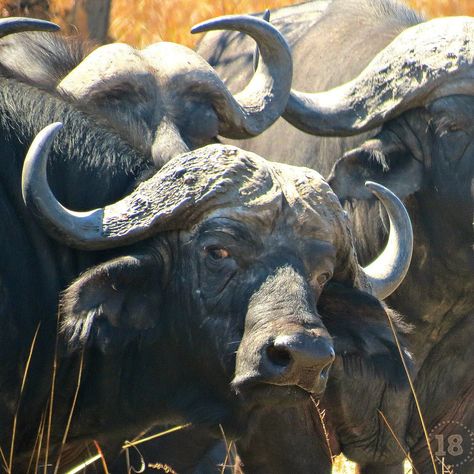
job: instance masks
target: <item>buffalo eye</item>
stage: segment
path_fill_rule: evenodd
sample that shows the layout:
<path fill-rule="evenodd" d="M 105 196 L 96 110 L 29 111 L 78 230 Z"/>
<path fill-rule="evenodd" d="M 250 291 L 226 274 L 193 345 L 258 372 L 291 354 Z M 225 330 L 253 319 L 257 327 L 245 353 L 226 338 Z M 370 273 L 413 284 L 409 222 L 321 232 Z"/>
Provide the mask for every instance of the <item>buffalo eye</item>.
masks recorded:
<path fill-rule="evenodd" d="M 438 135 L 442 137 L 443 136 L 450 133 L 454 133 L 464 130 L 460 122 L 454 118 L 443 115 L 442 116 L 434 118 L 432 122 Z"/>
<path fill-rule="evenodd" d="M 205 248 L 205 252 L 207 257 L 212 260 L 217 262 L 218 261 L 223 260 L 230 257 L 230 252 L 226 249 L 222 247 L 214 246 L 210 246 Z"/>
<path fill-rule="evenodd" d="M 458 123 L 452 122 L 451 122 L 444 125 L 444 128 L 441 129 L 440 135 L 442 136 L 446 134 L 447 133 L 454 133 L 462 130 Z"/>
<path fill-rule="evenodd" d="M 316 279 L 319 288 L 323 288 L 323 287 L 331 277 L 331 275 L 329 272 L 325 272 L 320 274 L 319 274 Z"/>

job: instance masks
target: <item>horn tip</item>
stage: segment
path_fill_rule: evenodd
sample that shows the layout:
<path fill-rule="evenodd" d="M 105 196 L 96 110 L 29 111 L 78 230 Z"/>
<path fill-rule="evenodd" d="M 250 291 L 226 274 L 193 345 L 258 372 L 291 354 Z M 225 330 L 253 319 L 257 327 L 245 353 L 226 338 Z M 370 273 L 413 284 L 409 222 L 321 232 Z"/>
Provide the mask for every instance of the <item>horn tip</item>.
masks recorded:
<path fill-rule="evenodd" d="M 267 22 L 259 18 L 250 15 L 244 14 L 238 14 L 234 15 L 228 15 L 222 16 L 204 21 L 196 25 L 191 28 L 191 34 L 201 33 L 213 30 L 228 29 L 237 29 L 245 25 L 249 24 L 262 23 L 266 24 Z"/>
<path fill-rule="evenodd" d="M 48 151 L 56 135 L 63 125 L 61 122 L 54 122 L 45 127 L 37 134 L 28 150 L 23 164 L 21 185 L 22 187 L 22 195 L 25 203 L 29 208 L 29 204 L 33 199 L 31 190 L 35 183 L 33 177 L 35 173 L 39 174 L 46 173 L 46 165 L 48 157 Z M 38 173 L 38 169 L 43 170 Z M 32 207 L 36 207 L 34 203 Z"/>
<path fill-rule="evenodd" d="M 368 180 L 364 182 L 366 187 L 373 195 L 380 199 L 384 197 L 387 198 L 389 197 L 398 201 L 399 199 L 390 189 L 379 183 L 372 181 Z"/>
<path fill-rule="evenodd" d="M 220 16 L 222 17 L 213 18 L 199 23 L 191 28 L 191 33 L 193 34 L 206 32 L 211 30 L 223 28 L 223 24 L 228 20 L 229 16 Z"/>
<path fill-rule="evenodd" d="M 203 24 L 201 23 L 199 23 L 191 28 L 190 32 L 193 34 L 195 34 L 203 32 L 201 29 L 201 28 Z"/>
<path fill-rule="evenodd" d="M 41 144 L 51 143 L 59 131 L 62 129 L 63 125 L 61 122 L 57 122 L 49 124 L 45 127 L 38 133 L 33 141 L 33 143 L 28 152 L 27 157 L 25 161 L 27 161 L 29 158 L 31 150 L 35 150 L 37 146 L 45 146 Z"/>
<path fill-rule="evenodd" d="M 193 34 L 205 32 L 215 29 L 219 29 L 219 24 L 221 24 L 224 19 L 228 18 L 228 16 L 224 16 L 216 18 L 206 20 L 195 25 L 191 28 L 191 33 Z"/>
<path fill-rule="evenodd" d="M 1 25 L 12 25 L 17 27 L 19 32 L 24 31 L 49 31 L 51 32 L 58 31 L 61 29 L 59 25 L 50 21 L 38 19 L 23 17 L 10 17 L 0 20 Z"/>
<path fill-rule="evenodd" d="M 63 123 L 61 122 L 55 122 L 50 124 L 43 129 L 44 132 L 48 134 L 51 133 L 56 133 L 63 128 Z"/>
<path fill-rule="evenodd" d="M 372 193 L 379 192 L 389 191 L 386 187 L 378 183 L 373 181 L 367 180 L 364 184 Z"/>
<path fill-rule="evenodd" d="M 41 20 L 41 24 L 45 31 L 58 31 L 62 28 L 57 24 L 49 21 L 44 20 Z"/>

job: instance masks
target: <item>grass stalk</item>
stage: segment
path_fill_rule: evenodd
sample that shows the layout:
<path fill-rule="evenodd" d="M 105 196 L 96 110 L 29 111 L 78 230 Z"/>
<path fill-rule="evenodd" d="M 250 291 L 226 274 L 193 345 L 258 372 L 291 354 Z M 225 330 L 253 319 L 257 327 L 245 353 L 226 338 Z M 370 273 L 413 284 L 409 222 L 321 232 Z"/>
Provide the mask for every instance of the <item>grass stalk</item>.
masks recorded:
<path fill-rule="evenodd" d="M 0 446 L 0 455 L 4 470 L 7 471 L 8 467 L 8 463 L 6 459 L 6 457 L 2 448 Z"/>
<path fill-rule="evenodd" d="M 382 419 L 388 428 L 390 432 L 400 448 L 403 453 L 410 463 L 412 470 L 416 473 L 414 474 L 419 474 L 415 467 L 414 466 L 411 458 L 409 453 L 404 449 L 402 444 L 383 413 L 381 410 L 377 410 Z"/>
<path fill-rule="evenodd" d="M 60 449 L 58 455 L 55 466 L 54 474 L 58 474 L 61 458 L 70 428 L 80 388 L 82 379 L 82 375 L 84 363 L 84 351 L 82 351 L 80 361 L 78 375 L 77 379 L 76 388 L 73 399 L 66 426 L 61 443 Z"/>
<path fill-rule="evenodd" d="M 186 424 L 177 426 L 167 430 L 150 436 L 145 438 L 140 439 L 133 441 L 127 441 L 123 444 L 122 449 L 126 449 L 157 438 L 186 428 L 192 426 L 191 422 Z"/>
<path fill-rule="evenodd" d="M 44 428 L 46 413 L 46 411 L 44 410 L 40 420 L 40 425 L 39 423 L 38 431 L 32 451 L 28 465 L 27 472 L 27 474 L 29 474 L 31 468 L 34 460 L 35 458 L 35 454 L 36 452 L 41 450 L 41 443 L 44 432 Z M 37 469 L 34 471 L 37 472 Z"/>
<path fill-rule="evenodd" d="M 226 454 L 221 467 L 221 471 L 220 474 L 224 474 L 230 456 L 230 452 L 232 448 L 233 443 L 231 440 L 230 444 L 227 439 L 223 428 L 221 424 L 219 424 L 219 427 L 221 431 L 226 448 Z"/>
<path fill-rule="evenodd" d="M 43 423 L 40 423 L 40 428 L 38 438 L 39 442 L 38 443 L 36 458 L 35 467 L 34 472 L 35 474 L 39 472 L 39 465 L 41 456 L 41 452 L 43 441 L 45 428 L 46 420 L 46 411 L 44 414 L 44 418 Z"/>
<path fill-rule="evenodd" d="M 334 459 L 335 457 L 331 449 L 328 431 L 324 420 L 326 415 L 325 410 L 320 410 L 319 405 L 320 402 L 315 400 L 313 396 L 310 396 L 311 400 L 316 410 L 321 423 L 322 428 L 324 436 L 331 462 L 332 466 L 334 463 Z"/>
<path fill-rule="evenodd" d="M 18 418 L 21 402 L 22 397 L 24 389 L 28 375 L 33 352 L 35 347 L 37 338 L 41 324 L 42 323 L 38 323 L 38 324 L 33 337 L 25 367 L 23 374 L 22 383 L 20 389 L 19 397 L 15 413 L 13 422 L 12 435 L 9 458 L 8 464 L 8 468 L 7 472 L 12 473 L 14 454 L 14 450 L 16 434 Z"/>
<path fill-rule="evenodd" d="M 47 470 L 49 454 L 52 427 L 53 407 L 54 405 L 55 387 L 57 371 L 58 348 L 59 322 L 59 313 L 58 311 L 57 320 L 56 337 L 52 371 L 51 384 L 51 389 L 49 401 L 49 405 L 48 420 L 46 441 L 44 469 L 44 474 L 47 474 Z"/>
<path fill-rule="evenodd" d="M 389 316 L 387 316 L 388 321 L 396 343 L 399 353 L 409 384 L 412 394 L 414 398 L 417 410 L 418 415 L 421 423 L 424 435 L 427 445 L 432 463 L 433 469 L 434 474 L 438 474 L 435 457 L 433 452 L 431 446 L 428 433 L 420 405 L 410 373 L 408 369 L 400 343 L 394 326 L 393 322 Z"/>
<path fill-rule="evenodd" d="M 101 448 L 99 444 L 96 440 L 94 440 L 94 444 L 97 450 L 97 451 L 99 455 L 100 453 L 102 466 L 105 474 L 109 474 L 109 472 L 105 457 Z"/>

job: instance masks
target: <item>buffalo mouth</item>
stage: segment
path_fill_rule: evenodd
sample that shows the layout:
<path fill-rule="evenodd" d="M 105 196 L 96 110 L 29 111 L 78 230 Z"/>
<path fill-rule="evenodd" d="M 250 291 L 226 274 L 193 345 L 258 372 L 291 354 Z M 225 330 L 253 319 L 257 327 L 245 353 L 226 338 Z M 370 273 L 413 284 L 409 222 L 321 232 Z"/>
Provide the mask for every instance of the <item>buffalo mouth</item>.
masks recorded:
<path fill-rule="evenodd" d="M 329 372 L 330 366 L 329 365 L 321 371 L 310 368 L 300 373 L 299 380 L 291 384 L 286 384 L 276 383 L 266 380 L 259 375 L 240 376 L 236 376 L 232 382 L 232 387 L 244 405 L 250 406 L 262 406 L 266 407 L 275 406 L 291 406 L 302 403 L 312 396 L 318 398 L 324 393 Z"/>

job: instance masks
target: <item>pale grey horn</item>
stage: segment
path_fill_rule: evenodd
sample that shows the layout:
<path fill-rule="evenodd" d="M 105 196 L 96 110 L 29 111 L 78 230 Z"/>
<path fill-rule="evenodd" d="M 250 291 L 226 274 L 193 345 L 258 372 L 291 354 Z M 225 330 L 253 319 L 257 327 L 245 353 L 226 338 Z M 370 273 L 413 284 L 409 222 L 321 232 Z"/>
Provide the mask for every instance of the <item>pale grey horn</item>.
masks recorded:
<path fill-rule="evenodd" d="M 216 111 L 221 121 L 218 132 L 223 136 L 231 138 L 248 138 L 259 134 L 271 125 L 284 111 L 290 91 L 292 78 L 292 59 L 289 47 L 281 34 L 269 23 L 261 19 L 246 15 L 226 16 L 204 22 L 191 29 L 194 34 L 219 29 L 234 30 L 249 34 L 257 43 L 260 53 L 260 59 L 257 69 L 250 82 L 243 91 L 233 96 L 224 84 L 220 84 L 215 106 Z"/>
<path fill-rule="evenodd" d="M 439 97 L 457 94 L 474 95 L 474 17 L 446 17 L 419 24 L 405 30 L 377 55 L 356 79 L 326 92 L 308 93 L 292 91 L 283 117 L 297 128 L 314 135 L 337 136 L 346 136 L 358 134 L 378 126 L 385 121 L 409 109 L 426 104 Z"/>
<path fill-rule="evenodd" d="M 48 157 L 53 140 L 62 127 L 62 123 L 53 123 L 43 129 L 35 138 L 30 147 L 24 162 L 22 174 L 22 193 L 25 204 L 39 220 L 43 222 L 49 233 L 55 236 L 61 241 L 68 245 L 77 241 L 85 243 L 96 240 L 100 234 L 103 218 L 103 210 L 99 209 L 88 212 L 76 212 L 68 210 L 59 203 L 50 189 L 47 179 L 47 167 Z M 75 235 L 74 240 L 69 237 Z"/>
<path fill-rule="evenodd" d="M 30 18 L 18 17 L 10 17 L 6 18 L 0 19 L 0 38 L 14 33 L 29 31 L 56 31 L 61 28 L 57 25 L 48 21 Z"/>
<path fill-rule="evenodd" d="M 405 277 L 410 265 L 413 249 L 413 232 L 410 218 L 403 204 L 397 196 L 382 185 L 367 180 L 366 185 L 369 189 L 380 201 L 384 207 L 389 217 L 390 225 L 389 239 L 385 248 L 375 261 L 363 268 L 363 270 L 371 286 L 373 295 L 380 299 L 384 299 L 396 290 Z"/>
<path fill-rule="evenodd" d="M 38 134 L 31 145 L 24 162 L 22 178 L 22 190 L 24 202 L 53 238 L 72 247 L 88 250 L 98 250 L 131 244 L 161 232 L 192 226 L 204 213 L 212 209 L 232 204 L 240 198 L 240 190 L 244 183 L 253 176 L 248 170 L 248 161 L 242 160 L 236 148 L 219 144 L 207 146 L 175 157 L 152 176 L 139 184 L 132 192 L 113 204 L 87 212 L 77 212 L 68 209 L 58 202 L 49 186 L 46 173 L 48 156 L 52 143 L 62 124 L 56 123 L 48 126 Z"/>
<path fill-rule="evenodd" d="M 253 71 L 255 72 L 258 66 L 259 60 L 259 50 L 257 45 L 254 50 L 253 57 Z M 270 22 L 270 19 L 271 13 L 269 9 L 266 9 L 262 17 L 263 21 Z"/>

